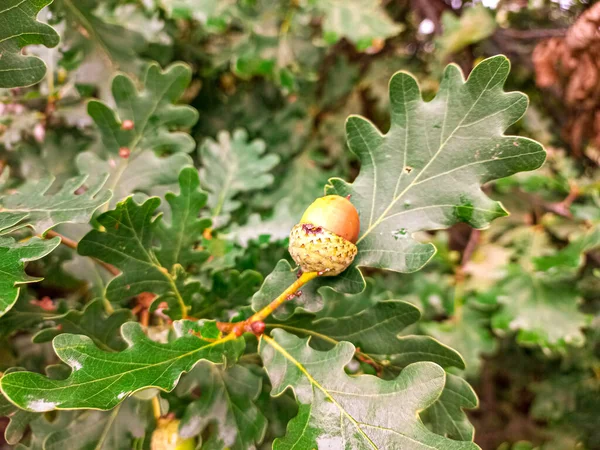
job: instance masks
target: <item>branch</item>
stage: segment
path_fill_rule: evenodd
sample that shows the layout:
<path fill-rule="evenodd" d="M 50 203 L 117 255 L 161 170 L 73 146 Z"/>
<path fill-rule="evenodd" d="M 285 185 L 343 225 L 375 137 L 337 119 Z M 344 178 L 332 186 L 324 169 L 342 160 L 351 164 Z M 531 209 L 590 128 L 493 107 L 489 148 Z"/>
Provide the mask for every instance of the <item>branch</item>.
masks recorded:
<path fill-rule="evenodd" d="M 52 230 L 48 230 L 44 237 L 50 238 L 51 237 L 58 237 L 61 239 L 61 243 L 66 246 L 74 250 L 77 250 L 77 242 L 58 233 Z M 113 275 L 116 276 L 120 274 L 119 270 L 113 266 L 97 259 L 96 258 L 92 258 L 95 262 L 101 266 Z"/>
<path fill-rule="evenodd" d="M 283 292 L 279 296 L 266 306 L 247 319 L 241 322 L 232 323 L 226 322 L 218 322 L 217 325 L 220 331 L 224 333 L 232 333 L 239 337 L 246 332 L 251 332 L 258 335 L 263 334 L 265 327 L 264 320 L 274 312 L 279 307 L 287 301 L 295 297 L 300 288 L 313 279 L 321 274 L 318 272 L 304 272 L 299 276 L 297 280 L 293 283 Z"/>

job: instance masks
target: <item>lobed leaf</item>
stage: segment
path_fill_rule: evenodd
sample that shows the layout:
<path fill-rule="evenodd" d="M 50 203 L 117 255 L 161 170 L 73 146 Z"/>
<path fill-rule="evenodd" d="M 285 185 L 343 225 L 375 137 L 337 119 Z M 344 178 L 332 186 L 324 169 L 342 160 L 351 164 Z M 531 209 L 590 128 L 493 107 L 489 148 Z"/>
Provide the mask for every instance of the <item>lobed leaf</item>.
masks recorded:
<path fill-rule="evenodd" d="M 12 238 L 0 237 L 0 317 L 7 313 L 15 303 L 19 295 L 21 285 L 41 281 L 42 278 L 29 276 L 24 271 L 24 264 L 30 261 L 34 261 L 42 258 L 54 250 L 60 243 L 60 238 L 56 237 L 49 240 L 40 239 L 35 237 L 21 243 L 15 242 Z"/>
<path fill-rule="evenodd" d="M 104 146 L 110 154 L 117 155 L 120 148 L 128 148 L 134 157 L 143 150 L 176 152 L 181 151 L 190 153 L 195 146 L 194 140 L 186 133 L 169 131 L 176 127 L 191 127 L 197 122 L 198 114 L 196 110 L 186 105 L 174 105 L 181 96 L 191 80 L 191 69 L 186 64 L 176 63 L 162 71 L 157 64 L 151 64 L 146 72 L 143 83 L 144 87 L 139 93 L 133 80 L 125 75 L 117 75 L 112 81 L 112 92 L 117 107 L 116 112 L 100 101 L 89 101 L 88 112 L 99 129 Z M 133 121 L 133 129 L 128 129 L 122 126 L 125 120 Z"/>
<path fill-rule="evenodd" d="M 183 439 L 198 435 L 208 430 L 211 424 L 216 424 L 216 431 L 210 432 L 209 437 L 203 444 L 210 448 L 228 448 L 232 450 L 247 450 L 256 449 L 258 444 L 262 442 L 267 426 L 267 420 L 254 403 L 261 391 L 262 379 L 244 366 L 236 365 L 226 370 L 209 363 L 201 362 L 188 374 L 182 380 L 177 389 L 179 395 L 189 392 L 193 389 L 199 389 L 201 393 L 200 398 L 189 403 L 181 420 L 180 427 L 180 434 Z"/>
<path fill-rule="evenodd" d="M 545 160 L 545 152 L 541 145 L 528 138 L 503 135 L 503 131 L 520 118 L 526 110 L 528 99 L 520 92 L 505 93 L 502 88 L 511 67 L 505 56 L 496 56 L 483 61 L 475 67 L 466 82 L 457 66 L 449 65 L 445 70 L 438 94 L 432 101 L 424 103 L 416 80 L 408 73 L 398 72 L 390 81 L 391 126 L 387 134 L 381 134 L 372 123 L 358 116 L 349 116 L 346 126 L 348 145 L 361 161 L 361 171 L 352 184 L 333 177 L 325 193 L 349 196 L 360 215 L 361 229 L 357 243 L 358 253 L 352 265 L 338 277 L 317 279 L 294 304 L 308 311 L 317 311 L 321 302 L 316 293 L 321 285 L 329 285 L 342 292 L 356 293 L 364 289 L 364 279 L 359 267 L 369 267 L 407 273 L 417 271 L 429 261 L 435 252 L 433 244 L 423 244 L 412 238 L 415 232 L 447 228 L 461 221 L 477 228 L 487 227 L 493 219 L 507 215 L 501 204 L 488 198 L 481 188 L 481 184 L 522 171 L 538 168 Z M 268 276 L 262 289 L 282 292 L 289 283 L 271 283 Z"/>
<path fill-rule="evenodd" d="M 9 88 L 29 86 L 42 80 L 46 72 L 46 67 L 43 61 L 35 56 L 25 56 L 20 50 L 28 45 L 40 44 L 50 48 L 58 45 L 60 38 L 54 29 L 48 25 L 38 22 L 36 18 L 41 9 L 50 4 L 53 0 L 4 0 L 0 8 L 0 54 L 1 58 L 0 73 L 0 88 Z"/>
<path fill-rule="evenodd" d="M 344 367 L 353 357 L 355 349 L 352 344 L 344 342 L 337 345 L 330 351 L 322 352 L 311 349 L 308 345 L 308 339 L 300 339 L 281 330 L 273 330 L 274 339 L 262 338 L 259 350 L 273 386 L 272 395 L 281 395 L 289 386 L 293 389 L 300 407 L 298 415 L 289 423 L 286 436 L 275 441 L 273 449 L 312 448 L 377 449 L 391 448 L 456 450 L 480 448 L 472 442 L 454 441 L 429 431 L 420 420 L 417 413 L 431 405 L 441 395 L 445 382 L 445 371 L 435 363 L 421 362 L 408 365 L 396 379 L 387 381 L 368 375 L 350 377 L 344 371 Z"/>
<path fill-rule="evenodd" d="M 200 171 L 200 177 L 203 187 L 209 191 L 208 203 L 212 211 L 213 222 L 215 226 L 221 226 L 229 222 L 229 214 L 241 207 L 241 201 L 234 199 L 239 193 L 259 190 L 273 183 L 274 177 L 268 172 L 279 163 L 279 156 L 272 154 L 264 155 L 266 148 L 265 143 L 260 140 L 249 141 L 246 131 L 239 129 L 234 131 L 232 135 L 226 132 L 219 133 L 216 141 L 209 139 L 204 143 L 200 150 L 202 161 L 202 167 Z"/>
<path fill-rule="evenodd" d="M 7 374 L 0 379 L 0 387 L 4 395 L 21 409 L 34 412 L 41 412 L 59 409 L 77 409 L 81 408 L 107 410 L 112 409 L 127 397 L 142 389 L 153 387 L 168 391 L 175 387 L 182 373 L 191 370 L 197 362 L 203 359 L 219 364 L 231 359 L 235 360 L 243 350 L 243 342 L 239 339 L 214 339 L 213 326 L 209 323 L 200 328 L 200 332 L 207 330 L 201 338 L 189 332 L 187 328 L 181 328 L 178 339 L 164 345 L 148 338 L 139 323 L 129 322 L 122 325 L 121 332 L 129 347 L 121 352 L 106 352 L 99 349 L 88 336 L 62 334 L 53 339 L 53 347 L 59 358 L 72 369 L 71 375 L 63 380 L 53 380 L 33 372 L 18 372 Z"/>
<path fill-rule="evenodd" d="M 90 181 L 87 175 L 69 178 L 55 194 L 45 195 L 52 186 L 54 178 L 48 177 L 35 181 L 31 180 L 25 183 L 14 193 L 0 196 L 0 235 L 18 227 L 29 226 L 39 235 L 61 223 L 87 223 L 94 212 L 111 198 L 111 192 L 103 189 L 107 179 L 106 175 L 95 176 L 88 186 L 85 181 Z"/>

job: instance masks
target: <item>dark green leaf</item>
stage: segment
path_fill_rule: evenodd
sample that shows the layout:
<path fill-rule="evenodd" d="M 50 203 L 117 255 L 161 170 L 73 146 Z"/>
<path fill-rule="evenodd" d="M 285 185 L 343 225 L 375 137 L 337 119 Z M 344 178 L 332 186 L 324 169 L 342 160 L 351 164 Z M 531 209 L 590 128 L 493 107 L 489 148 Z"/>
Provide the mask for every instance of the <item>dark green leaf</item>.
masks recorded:
<path fill-rule="evenodd" d="M 73 369 L 71 375 L 66 380 L 52 380 L 33 372 L 19 372 L 5 375 L 0 381 L 2 392 L 11 402 L 28 411 L 41 412 L 57 409 L 89 408 L 105 410 L 112 409 L 130 395 L 145 388 L 154 387 L 167 391 L 174 389 L 182 373 L 190 370 L 198 361 L 205 359 L 214 363 L 223 363 L 228 359 L 235 359 L 243 349 L 243 343 L 239 340 L 206 340 L 192 334 L 182 325 L 177 339 L 167 344 L 156 343 L 148 338 L 140 325 L 134 322 L 127 322 L 121 329 L 123 338 L 130 346 L 122 352 L 105 352 L 97 348 L 89 337 L 80 335 L 62 334 L 54 338 L 53 345 L 59 358 Z M 209 323 L 200 328 L 200 332 L 206 327 L 211 329 L 215 326 Z"/>
<path fill-rule="evenodd" d="M 60 243 L 60 238 L 56 237 L 49 240 L 46 240 L 35 237 L 21 243 L 15 242 L 12 238 L 0 237 L 0 317 L 7 313 L 12 307 L 16 301 L 19 295 L 21 285 L 40 281 L 43 278 L 28 276 L 24 271 L 24 264 L 30 261 L 34 261 L 44 257 L 56 248 Z"/>
<path fill-rule="evenodd" d="M 126 344 L 121 337 L 119 331 L 120 327 L 126 322 L 133 320 L 134 316 L 129 309 L 122 309 L 115 311 L 109 315 L 105 313 L 103 301 L 99 299 L 89 303 L 83 311 L 71 310 L 62 315 L 56 315 L 52 317 L 46 317 L 44 320 L 54 325 L 50 328 L 46 328 L 37 333 L 33 338 L 33 342 L 40 343 L 52 341 L 55 337 L 63 333 L 78 334 L 84 335 L 90 337 L 96 346 L 106 351 L 114 351 L 126 349 Z"/>
<path fill-rule="evenodd" d="M 211 225 L 210 219 L 199 219 L 200 210 L 206 205 L 207 195 L 200 188 L 200 183 L 198 173 L 195 169 L 190 167 L 182 170 L 179 175 L 180 195 L 169 193 L 164 197 L 171 207 L 171 224 L 167 225 L 163 220 L 159 225 L 157 235 L 161 242 L 161 248 L 156 251 L 156 255 L 163 266 L 169 268 L 176 264 L 180 264 L 185 267 L 191 264 L 199 264 L 205 261 L 209 256 L 207 252 L 196 250 L 193 247 L 205 229 Z"/>
<path fill-rule="evenodd" d="M 353 358 L 355 347 L 348 343 L 340 343 L 327 353 L 311 349 L 308 345 L 308 339 L 302 340 L 281 330 L 274 330 L 275 340 L 261 340 L 260 352 L 273 386 L 272 395 L 280 395 L 289 387 L 293 388 L 300 407 L 298 415 L 289 423 L 286 436 L 275 441 L 273 449 L 310 448 L 384 449 L 390 448 L 455 450 L 480 448 L 475 443 L 454 441 L 430 432 L 418 418 L 418 412 L 428 407 L 441 395 L 445 382 L 445 373 L 442 368 L 433 363 L 424 362 L 408 365 L 395 380 L 385 381 L 369 375 L 350 377 L 344 371 L 344 367 Z"/>
<path fill-rule="evenodd" d="M 216 424 L 217 428 L 216 432 L 212 432 L 205 445 L 211 448 L 228 448 L 232 450 L 246 450 L 256 448 L 256 444 L 260 443 L 264 436 L 267 424 L 266 419 L 254 403 L 260 392 L 262 379 L 243 366 L 236 365 L 226 370 L 209 363 L 201 362 L 187 375 L 182 380 L 177 389 L 178 393 L 185 394 L 196 388 L 201 392 L 199 399 L 191 402 L 187 407 L 180 424 L 180 434 L 183 439 L 199 435 L 212 423 Z"/>
<path fill-rule="evenodd" d="M 431 406 L 421 414 L 425 421 L 430 423 L 434 432 L 438 434 L 444 435 L 452 439 L 464 441 L 472 441 L 475 433 L 475 429 L 462 409 L 470 409 L 478 407 L 478 398 L 468 382 L 459 377 L 451 374 L 447 374 L 444 389 L 439 399 Z"/>
<path fill-rule="evenodd" d="M 2 64 L 0 70 L 0 88 L 9 88 L 32 85 L 42 80 L 46 72 L 46 66 L 39 57 L 22 55 L 21 49 L 28 45 L 40 44 L 49 47 L 55 47 L 59 42 L 59 36 L 53 28 L 36 20 L 39 11 L 53 1 L 51 0 L 4 0 L 0 8 L 0 52 Z"/>

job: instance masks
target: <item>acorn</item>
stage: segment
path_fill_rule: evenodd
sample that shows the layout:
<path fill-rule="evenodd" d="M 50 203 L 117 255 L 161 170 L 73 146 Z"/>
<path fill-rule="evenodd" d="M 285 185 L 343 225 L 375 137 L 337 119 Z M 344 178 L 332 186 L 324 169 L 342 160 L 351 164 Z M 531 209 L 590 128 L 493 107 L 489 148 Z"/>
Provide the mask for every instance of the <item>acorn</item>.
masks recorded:
<path fill-rule="evenodd" d="M 151 442 L 150 446 L 151 450 L 194 450 L 196 447 L 195 439 L 191 438 L 187 439 L 182 439 L 179 435 L 178 431 L 180 422 L 179 420 L 166 417 L 158 419 L 157 427 L 152 434 Z"/>
<path fill-rule="evenodd" d="M 328 276 L 335 276 L 344 271 L 353 261 L 357 253 L 356 243 L 360 230 L 360 222 L 357 210 L 347 198 L 336 195 L 329 195 L 317 199 L 307 208 L 299 223 L 290 231 L 289 252 L 294 260 L 300 267 L 303 272 L 317 272 L 321 275 Z"/>

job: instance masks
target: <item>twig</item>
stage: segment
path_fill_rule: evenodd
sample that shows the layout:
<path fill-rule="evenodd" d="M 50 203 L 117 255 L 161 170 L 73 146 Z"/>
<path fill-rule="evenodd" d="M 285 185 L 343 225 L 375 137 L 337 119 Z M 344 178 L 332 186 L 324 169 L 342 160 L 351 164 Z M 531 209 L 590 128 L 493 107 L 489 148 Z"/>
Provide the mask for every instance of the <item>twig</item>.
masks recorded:
<path fill-rule="evenodd" d="M 286 290 L 270 303 L 259 311 L 244 321 L 235 323 L 223 322 L 217 322 L 218 329 L 224 333 L 232 333 L 240 337 L 244 332 L 250 332 L 261 335 L 265 329 L 264 320 L 274 312 L 279 307 L 288 300 L 293 299 L 301 287 L 321 274 L 318 272 L 305 272 L 300 275 L 296 281 L 289 286 Z"/>
<path fill-rule="evenodd" d="M 61 239 L 61 243 L 66 246 L 74 250 L 78 249 L 77 248 L 77 242 L 58 233 L 52 230 L 50 230 L 45 233 L 45 237 L 58 237 Z M 113 275 L 116 276 L 120 274 L 119 270 L 113 266 L 95 258 L 92 258 L 95 262 L 101 266 Z"/>

